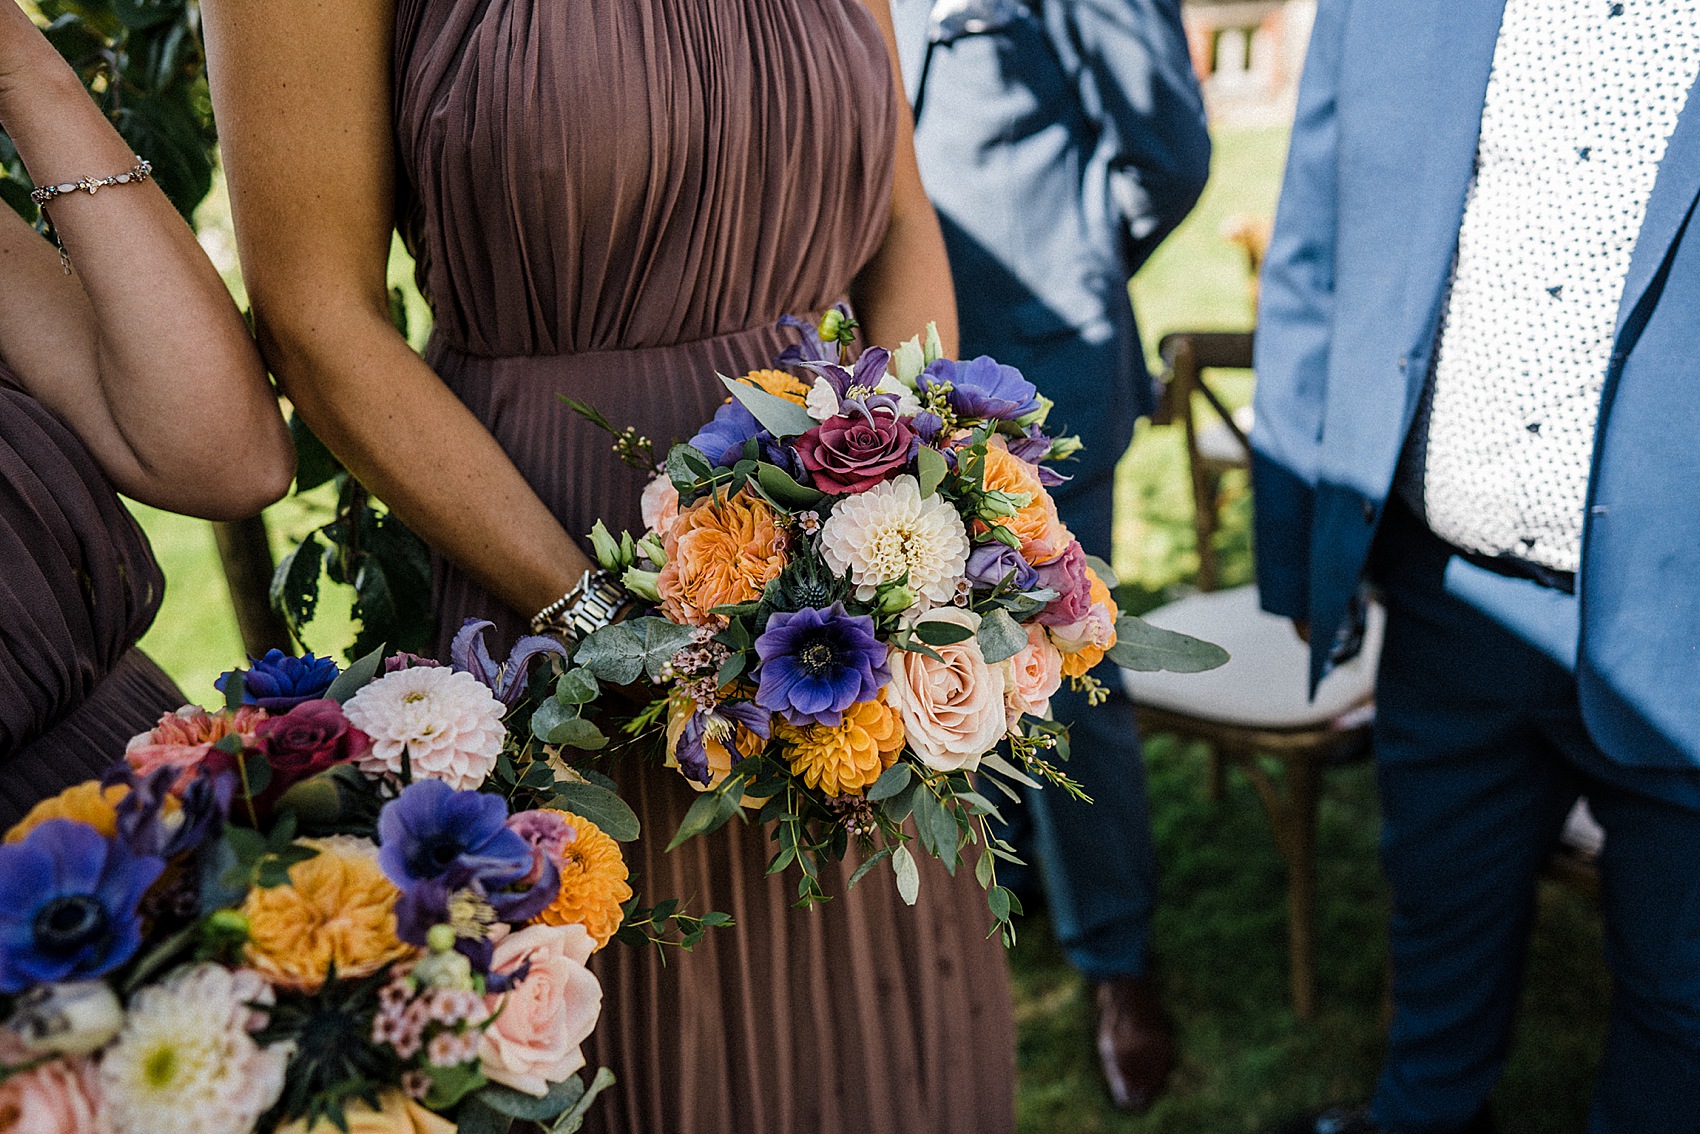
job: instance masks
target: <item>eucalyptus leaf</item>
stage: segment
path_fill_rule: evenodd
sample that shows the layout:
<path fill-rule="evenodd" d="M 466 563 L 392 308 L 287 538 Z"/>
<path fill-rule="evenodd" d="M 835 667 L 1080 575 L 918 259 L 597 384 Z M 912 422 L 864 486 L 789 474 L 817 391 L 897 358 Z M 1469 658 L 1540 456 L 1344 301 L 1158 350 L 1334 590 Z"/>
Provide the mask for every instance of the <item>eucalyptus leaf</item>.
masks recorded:
<path fill-rule="evenodd" d="M 1218 668 L 1229 660 L 1229 653 L 1219 646 L 1188 635 L 1158 627 L 1132 615 L 1122 615 L 1116 622 L 1117 644 L 1105 653 L 1107 658 L 1123 668 L 1141 672 L 1166 671 L 1180 673 L 1196 673 Z"/>
<path fill-rule="evenodd" d="M 637 680 L 644 672 L 645 648 L 642 640 L 631 622 L 621 622 L 595 630 L 578 644 L 573 659 L 576 664 L 589 668 L 600 681 L 615 685 L 627 685 Z"/>
<path fill-rule="evenodd" d="M 582 1127 L 589 1109 L 599 1095 L 617 1081 L 614 1073 L 606 1067 L 598 1069 L 592 1081 L 575 1104 L 558 1118 L 549 1129 L 550 1134 L 576 1134 Z"/>
<path fill-rule="evenodd" d="M 588 782 L 564 782 L 557 784 L 554 805 L 579 815 L 591 822 L 616 841 L 627 842 L 636 840 L 640 834 L 639 820 L 633 811 L 616 793 L 601 785 Z"/>
<path fill-rule="evenodd" d="M 1017 655 L 1029 645 L 1027 632 L 1005 610 L 994 608 L 983 613 L 978 633 L 978 642 L 984 661 L 989 664 L 995 664 Z"/>
<path fill-rule="evenodd" d="M 866 797 L 870 803 L 882 801 L 896 795 L 910 785 L 914 773 L 909 765 L 900 761 L 884 771 L 868 791 Z"/>
<path fill-rule="evenodd" d="M 912 906 L 916 903 L 919 887 L 918 869 L 907 846 L 899 846 L 893 853 L 891 858 L 900 896 L 905 903 Z"/>
<path fill-rule="evenodd" d="M 636 620 L 641 628 L 644 666 L 650 677 L 659 680 L 666 665 L 671 662 L 678 652 L 691 644 L 694 638 L 695 628 L 687 625 L 678 625 L 661 618 L 650 617 Z"/>
<path fill-rule="evenodd" d="M 937 450 L 928 445 L 922 445 L 917 452 L 917 465 L 920 494 L 924 498 L 932 496 L 942 482 L 947 473 L 948 469 L 944 456 Z"/>
<path fill-rule="evenodd" d="M 944 646 L 959 643 L 975 636 L 975 632 L 972 628 L 940 619 L 928 619 L 917 622 L 913 628 L 914 636 L 930 646 Z M 1025 634 L 1022 642 L 1025 646 Z"/>
<path fill-rule="evenodd" d="M 511 1117 L 500 1113 L 482 1102 L 477 1095 L 459 1107 L 456 1116 L 456 1127 L 458 1134 L 507 1134 L 515 1120 Z"/>
<path fill-rule="evenodd" d="M 756 419 L 760 424 L 777 438 L 797 436 L 807 432 L 818 424 L 802 406 L 748 383 L 741 382 L 719 375 L 720 380 L 732 394 Z"/>
<path fill-rule="evenodd" d="M 497 1083 L 491 1083 L 484 1087 L 474 1096 L 477 1101 L 497 1112 L 515 1119 L 537 1122 L 552 1120 L 577 1102 L 585 1092 L 584 1084 L 576 1075 L 552 1085 L 547 1094 L 541 1097 L 517 1091 Z"/>
<path fill-rule="evenodd" d="M 995 751 L 982 756 L 981 769 L 998 773 L 1027 787 L 1037 790 L 1041 789 L 1041 784 Z"/>
<path fill-rule="evenodd" d="M 343 705 L 378 675 L 383 663 L 384 646 L 380 644 L 377 648 L 357 660 L 339 674 L 326 691 L 325 697 Z"/>
<path fill-rule="evenodd" d="M 1088 554 L 1085 558 L 1085 562 L 1108 588 L 1113 591 L 1120 585 L 1118 577 L 1113 568 L 1108 562 L 1099 557 Z"/>
<path fill-rule="evenodd" d="M 578 710 L 576 706 L 565 705 L 552 698 L 541 702 L 532 714 L 530 725 L 533 736 L 547 743 L 559 743 L 550 739 L 554 730 L 573 720 L 578 719 Z"/>
<path fill-rule="evenodd" d="M 586 668 L 580 667 L 569 670 L 561 675 L 556 684 L 554 699 L 564 705 L 584 705 L 593 702 L 597 697 L 600 691 L 594 674 Z"/>
<path fill-rule="evenodd" d="M 867 874 L 881 862 L 892 855 L 897 847 L 889 846 L 876 851 L 861 863 L 853 873 L 848 882 L 848 887 L 853 887 Z"/>
<path fill-rule="evenodd" d="M 687 444 L 676 444 L 669 451 L 665 466 L 666 473 L 674 485 L 682 491 L 710 474 L 712 470 L 711 464 L 701 452 Z"/>
<path fill-rule="evenodd" d="M 811 509 L 826 499 L 825 494 L 816 489 L 799 484 L 791 475 L 777 466 L 763 462 L 757 466 L 756 477 L 763 490 L 776 504 L 789 509 Z"/>
<path fill-rule="evenodd" d="M 686 813 L 666 850 L 672 851 L 694 836 L 707 833 L 715 827 L 719 809 L 719 800 L 714 793 L 704 792 L 695 799 Z"/>
<path fill-rule="evenodd" d="M 593 722 L 582 717 L 574 717 L 561 722 L 551 730 L 546 738 L 547 743 L 569 747 L 585 751 L 597 751 L 607 746 L 609 740 Z"/>

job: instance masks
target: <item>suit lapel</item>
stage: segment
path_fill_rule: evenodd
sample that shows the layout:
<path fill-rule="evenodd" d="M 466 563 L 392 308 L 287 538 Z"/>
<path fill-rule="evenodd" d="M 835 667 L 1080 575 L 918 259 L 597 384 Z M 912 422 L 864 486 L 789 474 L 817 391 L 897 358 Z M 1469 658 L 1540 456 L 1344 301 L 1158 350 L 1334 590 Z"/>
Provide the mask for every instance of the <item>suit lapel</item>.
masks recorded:
<path fill-rule="evenodd" d="M 1412 198 L 1405 320 L 1409 341 L 1418 359 L 1425 359 L 1432 342 L 1442 296 L 1452 265 L 1468 187 L 1473 174 L 1485 96 L 1505 0 L 1428 0 L 1430 37 L 1419 49 L 1424 51 L 1416 89 L 1398 92 L 1396 96 L 1416 100 L 1426 109 L 1419 121 L 1424 126 L 1412 132 L 1412 174 L 1420 186 Z M 1406 375 L 1415 396 L 1426 376 L 1426 366 L 1410 366 Z"/>
<path fill-rule="evenodd" d="M 1667 145 L 1625 279 L 1616 325 L 1617 349 L 1622 350 L 1625 331 L 1666 258 L 1700 192 L 1700 104 L 1700 81 L 1691 92 Z"/>

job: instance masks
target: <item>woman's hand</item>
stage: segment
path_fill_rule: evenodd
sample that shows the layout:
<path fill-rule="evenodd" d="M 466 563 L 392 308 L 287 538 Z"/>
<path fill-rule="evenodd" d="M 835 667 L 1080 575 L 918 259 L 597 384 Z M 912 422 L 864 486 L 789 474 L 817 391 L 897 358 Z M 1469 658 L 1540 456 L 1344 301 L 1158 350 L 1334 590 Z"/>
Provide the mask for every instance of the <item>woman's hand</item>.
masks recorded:
<path fill-rule="evenodd" d="M 936 322 L 945 354 L 954 358 L 958 350 L 957 310 L 949 264 L 937 216 L 925 193 L 914 149 L 913 124 L 903 86 L 889 0 L 864 0 L 879 24 L 886 40 L 898 106 L 894 177 L 889 228 L 880 248 L 851 285 L 851 300 L 864 331 L 863 342 L 891 347 L 924 331 L 928 322 Z"/>
<path fill-rule="evenodd" d="M 116 488 L 150 505 L 219 520 L 250 515 L 284 494 L 293 475 L 293 449 L 253 341 L 221 279 L 176 211 L 154 183 L 146 182 L 60 196 L 48 209 L 76 273 L 65 275 L 56 250 L 9 210 L 0 209 L 0 356 L 28 391 L 69 423 Z M 0 0 L 0 120 L 37 185 L 129 172 L 137 160 L 51 45 L 12 0 Z"/>
<path fill-rule="evenodd" d="M 390 322 L 385 274 L 392 233 L 395 164 L 390 81 L 395 0 L 202 0 L 211 82 L 241 253 L 261 344 L 279 382 L 312 429 L 351 471 L 418 534 L 516 612 L 529 616 L 563 594 L 591 565 L 482 424 L 411 349 Z"/>

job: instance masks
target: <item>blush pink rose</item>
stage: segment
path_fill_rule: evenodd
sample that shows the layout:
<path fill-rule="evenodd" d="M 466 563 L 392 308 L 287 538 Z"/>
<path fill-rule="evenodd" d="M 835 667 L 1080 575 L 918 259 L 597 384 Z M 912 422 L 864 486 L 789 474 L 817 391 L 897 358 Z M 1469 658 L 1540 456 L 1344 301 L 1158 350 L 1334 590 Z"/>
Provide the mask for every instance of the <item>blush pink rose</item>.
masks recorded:
<path fill-rule="evenodd" d="M 642 519 L 647 529 L 655 532 L 664 539 L 676 526 L 679 515 L 679 495 L 669 476 L 663 472 L 650 481 L 643 491 L 640 504 Z"/>
<path fill-rule="evenodd" d="M 132 738 L 127 744 L 124 758 L 135 773 L 145 776 L 164 766 L 178 767 L 181 773 L 172 790 L 183 790 L 216 742 L 232 734 L 240 736 L 245 747 L 255 747 L 258 726 L 269 718 L 265 709 L 246 705 L 213 713 L 197 705 L 187 705 L 172 713 L 166 714 L 152 730 Z"/>
<path fill-rule="evenodd" d="M 501 1010 L 482 1038 L 479 1053 L 484 1074 L 493 1081 L 539 1098 L 547 1094 L 552 1083 L 561 1082 L 585 1065 L 580 1045 L 591 1034 L 600 1016 L 602 993 L 596 977 L 584 966 L 596 944 L 581 924 L 560 926 L 534 925 L 504 936 L 495 946 L 491 969 L 507 973 L 529 958 L 530 968 L 524 980 L 508 993 L 486 998 L 491 1011 Z"/>
<path fill-rule="evenodd" d="M 1012 728 L 1022 714 L 1046 718 L 1050 709 L 1050 699 L 1060 687 L 1063 675 L 1063 659 L 1042 626 L 1035 623 L 1027 627 L 1028 645 L 1009 661 L 1010 678 L 1006 696 L 1006 724 Z"/>
<path fill-rule="evenodd" d="M 942 661 L 917 652 L 892 650 L 889 660 L 893 678 L 886 689 L 887 702 L 899 711 L 910 746 L 925 765 L 939 771 L 976 770 L 983 755 L 992 750 L 1005 734 L 1006 666 L 988 666 L 974 637 L 960 642 L 933 648 Z M 978 631 L 981 616 L 961 608 L 945 607 L 928 611 L 926 619 L 951 622 Z"/>
<path fill-rule="evenodd" d="M 86 1057 L 64 1057 L 10 1077 L 0 1084 L 0 1134 L 103 1134 L 109 1127 L 102 1113 L 101 1098 L 93 1065 Z"/>

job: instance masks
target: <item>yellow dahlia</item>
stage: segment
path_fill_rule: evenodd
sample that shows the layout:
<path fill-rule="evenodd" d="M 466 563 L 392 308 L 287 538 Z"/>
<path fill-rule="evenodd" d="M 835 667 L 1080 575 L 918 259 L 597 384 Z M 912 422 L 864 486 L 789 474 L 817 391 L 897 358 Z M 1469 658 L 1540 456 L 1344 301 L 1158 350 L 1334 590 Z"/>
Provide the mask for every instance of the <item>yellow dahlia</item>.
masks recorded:
<path fill-rule="evenodd" d="M 894 764 L 905 740 L 903 724 L 897 713 L 882 698 L 858 703 L 846 711 L 841 724 L 835 727 L 816 725 L 801 727 L 781 725 L 777 735 L 785 743 L 791 768 L 810 787 L 835 795 L 860 795 Z"/>
<path fill-rule="evenodd" d="M 38 826 L 51 819 L 67 819 L 83 823 L 95 829 L 104 837 L 111 838 L 116 832 L 116 807 L 130 789 L 124 784 L 114 784 L 103 789 L 97 780 L 89 780 L 69 787 L 57 795 L 40 801 L 16 824 L 7 831 L 4 838 L 5 843 L 18 843 Z"/>
<path fill-rule="evenodd" d="M 534 920 L 548 925 L 582 924 L 599 950 L 614 936 L 622 919 L 620 906 L 633 894 L 627 882 L 628 871 L 617 842 L 590 821 L 570 812 L 557 812 L 575 831 L 574 837 L 562 845 L 557 863 L 560 874 L 560 890 L 553 903 Z"/>
<path fill-rule="evenodd" d="M 806 384 L 787 372 L 771 369 L 759 369 L 744 375 L 743 380 L 758 386 L 766 392 L 782 398 L 798 405 L 804 405 L 809 388 Z"/>
<path fill-rule="evenodd" d="M 373 843 L 350 835 L 326 838 L 298 840 L 298 844 L 318 850 L 318 855 L 290 867 L 288 884 L 268 889 L 256 888 L 249 893 L 241 909 L 250 921 L 250 938 L 246 948 L 246 963 L 279 987 L 311 993 L 320 989 L 333 962 L 340 978 L 370 975 L 388 962 L 408 956 L 416 950 L 398 939 L 394 907 L 401 892 L 383 875 Z"/>

